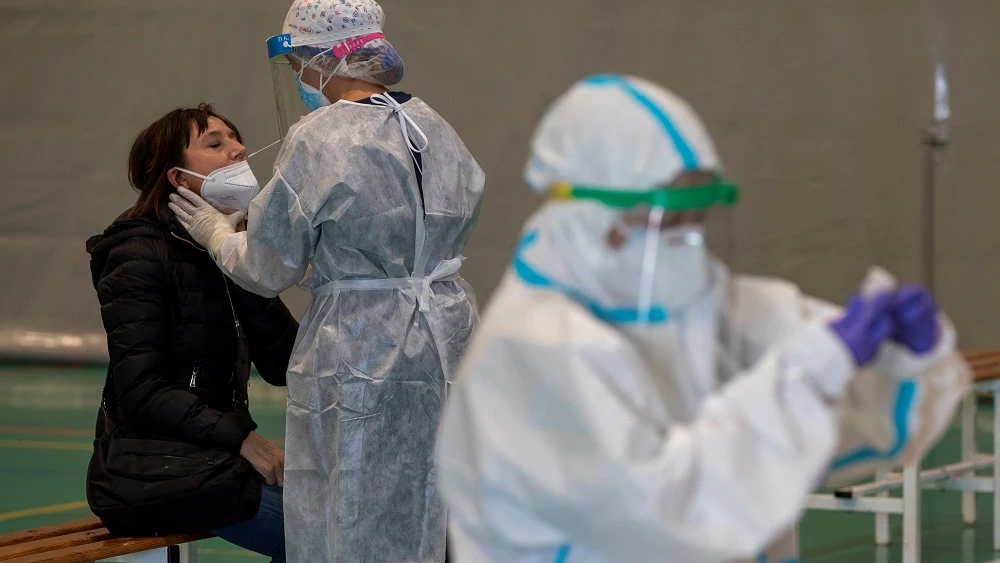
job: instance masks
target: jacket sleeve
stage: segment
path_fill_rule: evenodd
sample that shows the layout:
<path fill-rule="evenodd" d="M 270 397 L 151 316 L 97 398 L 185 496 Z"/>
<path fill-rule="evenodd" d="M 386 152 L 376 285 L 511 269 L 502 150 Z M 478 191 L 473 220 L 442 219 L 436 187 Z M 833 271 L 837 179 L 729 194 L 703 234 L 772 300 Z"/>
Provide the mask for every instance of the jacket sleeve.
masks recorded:
<path fill-rule="evenodd" d="M 457 522 L 485 540 L 508 545 L 554 545 L 576 542 L 612 561 L 661 562 L 665 553 L 678 563 L 718 563 L 751 558 L 797 521 L 811 492 L 828 467 L 837 443 L 837 401 L 854 372 L 847 352 L 824 326 L 815 324 L 763 357 L 757 364 L 710 395 L 690 417 L 677 413 L 656 414 L 658 389 L 651 386 L 654 377 L 633 349 L 617 340 L 551 343 L 553 330 L 544 329 L 533 338 L 513 334 L 485 345 L 468 365 L 449 402 L 439 443 L 442 492 Z"/>
<path fill-rule="evenodd" d="M 114 392 L 120 409 L 129 423 L 138 431 L 205 446 L 219 447 L 238 452 L 244 439 L 257 425 L 247 416 L 238 412 L 224 413 L 210 408 L 194 394 L 171 383 L 171 316 L 169 308 L 168 275 L 156 239 L 135 237 L 111 249 L 97 287 L 103 322 L 107 333 Z"/>
<path fill-rule="evenodd" d="M 279 386 L 286 386 L 286 374 L 291 355 L 296 339 L 299 324 L 280 298 L 265 298 L 236 288 L 232 293 L 236 310 L 248 341 L 250 359 L 265 381 L 272 385 Z"/>

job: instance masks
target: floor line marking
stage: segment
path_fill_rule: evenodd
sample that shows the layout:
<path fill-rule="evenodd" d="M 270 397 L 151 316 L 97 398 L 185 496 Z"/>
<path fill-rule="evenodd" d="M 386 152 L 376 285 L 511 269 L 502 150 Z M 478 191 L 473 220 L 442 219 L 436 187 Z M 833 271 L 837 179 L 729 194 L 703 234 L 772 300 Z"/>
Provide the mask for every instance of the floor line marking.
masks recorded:
<path fill-rule="evenodd" d="M 35 508 L 9 512 L 4 513 L 0 513 L 0 521 L 6 521 L 33 516 L 50 514 L 89 507 L 87 501 L 78 501 L 74 502 L 61 504 Z"/>
<path fill-rule="evenodd" d="M 92 444 L 86 443 L 59 442 L 20 440 L 0 440 L 0 448 L 27 449 L 52 450 L 73 451 L 85 451 L 90 452 L 94 450 Z"/>
<path fill-rule="evenodd" d="M 40 435 L 50 435 L 72 437 L 86 437 L 91 438 L 95 435 L 93 430 L 66 428 L 45 427 L 31 426 L 0 426 L 0 434 L 17 434 Z"/>

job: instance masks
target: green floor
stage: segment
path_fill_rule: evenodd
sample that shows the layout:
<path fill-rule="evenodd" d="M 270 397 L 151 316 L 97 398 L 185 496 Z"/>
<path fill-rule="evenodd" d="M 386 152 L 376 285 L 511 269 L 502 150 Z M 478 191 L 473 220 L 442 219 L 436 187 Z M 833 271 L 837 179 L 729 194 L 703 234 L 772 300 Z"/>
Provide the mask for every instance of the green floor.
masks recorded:
<path fill-rule="evenodd" d="M 85 501 L 84 476 L 91 448 L 91 435 L 105 370 L 96 368 L 60 369 L 38 366 L 0 366 L 0 533 L 89 516 Z M 984 563 L 1000 559 L 1000 555 L 992 551 L 992 498 L 988 495 L 979 496 L 979 524 L 973 528 L 961 525 L 958 493 L 925 492 L 923 500 L 923 563 Z M 901 561 L 899 548 L 901 537 L 901 519 L 893 517 L 893 546 L 877 549 L 873 544 L 873 519 L 872 515 L 809 512 L 801 525 L 802 563 L 895 563 Z M 255 378 L 251 387 L 251 408 L 264 436 L 279 441 L 283 436 L 284 393 Z M 203 563 L 243 562 L 266 559 L 237 548 L 219 539 L 199 542 L 199 562 Z M 958 433 L 955 427 L 932 453 L 926 463 L 937 465 L 958 459 Z M 992 451 L 992 416 L 982 407 L 979 422 L 981 451 Z"/>
<path fill-rule="evenodd" d="M 84 480 L 92 446 L 93 428 L 105 373 L 104 368 L 56 369 L 46 367 L 0 366 L 0 503 L 0 533 L 90 516 L 86 503 Z M 284 389 L 272 388 L 254 375 L 251 384 L 251 408 L 259 427 L 258 431 L 266 438 L 282 440 L 284 432 Z M 267 558 L 235 547 L 222 540 L 210 539 L 199 543 L 199 563 L 264 562 Z"/>

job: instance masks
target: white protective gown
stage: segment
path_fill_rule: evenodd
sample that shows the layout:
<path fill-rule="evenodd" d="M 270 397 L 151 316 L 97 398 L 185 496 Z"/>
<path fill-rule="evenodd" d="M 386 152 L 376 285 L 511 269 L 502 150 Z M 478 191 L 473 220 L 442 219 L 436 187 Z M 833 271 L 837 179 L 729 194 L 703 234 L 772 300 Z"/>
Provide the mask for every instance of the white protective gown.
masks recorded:
<path fill-rule="evenodd" d="M 240 286 L 263 295 L 275 295 L 311 274 L 303 284 L 314 295 L 302 322 L 288 372 L 284 509 L 288 561 L 294 563 L 443 562 L 447 519 L 439 497 L 433 451 L 447 389 L 479 319 L 472 289 L 458 276 L 463 249 L 476 223 L 485 175 L 454 130 L 423 101 L 413 98 L 398 108 L 340 102 L 311 113 L 289 131 L 276 162 L 274 178 L 251 203 L 247 232 L 228 236 L 220 249 L 219 264 Z M 428 147 L 422 154 L 422 190 L 417 182 L 412 157 L 401 128 L 402 111 L 426 134 Z"/>
<path fill-rule="evenodd" d="M 603 321 L 564 290 L 572 281 L 550 277 L 574 256 L 571 248 L 540 249 L 532 256 L 533 235 L 527 235 L 519 247 L 512 266 L 491 303 L 450 398 L 438 447 L 442 490 L 449 507 L 453 559 L 459 563 L 724 563 L 741 561 L 794 562 L 794 542 L 790 535 L 811 492 L 828 478 L 922 455 L 944 431 L 968 383 L 968 369 L 955 352 L 955 331 L 942 316 L 942 339 L 934 352 L 920 359 L 893 344 L 885 344 L 878 362 L 858 373 L 847 349 L 826 326 L 839 309 L 801 294 L 795 285 L 780 280 L 744 277 L 730 279 L 723 266 L 716 266 L 718 288 L 727 287 L 737 308 L 721 315 L 741 337 L 745 368 L 734 374 L 711 368 L 681 382 L 635 345 L 638 332 Z M 715 315 L 718 292 L 692 308 L 688 316 Z M 544 209 L 531 228 L 546 229 Z"/>

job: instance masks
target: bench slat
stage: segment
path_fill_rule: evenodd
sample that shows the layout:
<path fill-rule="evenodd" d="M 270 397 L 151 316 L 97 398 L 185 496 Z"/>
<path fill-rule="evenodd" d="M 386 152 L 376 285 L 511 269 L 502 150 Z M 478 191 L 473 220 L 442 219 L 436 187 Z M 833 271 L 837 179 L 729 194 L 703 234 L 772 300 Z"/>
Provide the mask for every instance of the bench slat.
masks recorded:
<path fill-rule="evenodd" d="M 181 534 L 181 535 L 141 538 L 112 538 L 95 542 L 91 544 L 68 547 L 44 553 L 25 555 L 4 561 L 7 563 L 85 563 L 98 560 L 152 550 L 209 538 L 212 534 Z"/>
<path fill-rule="evenodd" d="M 963 354 L 966 359 L 971 362 L 972 361 L 978 360 L 986 358 L 992 358 L 1000 356 L 1000 350 L 982 350 L 978 351 L 972 351 L 964 352 Z"/>
<path fill-rule="evenodd" d="M 973 373 L 973 378 L 975 382 L 993 381 L 1000 378 L 1000 350 L 967 351 L 963 355 Z"/>
<path fill-rule="evenodd" d="M 966 358 L 967 363 L 971 366 L 978 367 L 983 366 L 981 367 L 991 366 L 995 365 L 1000 364 L 1000 356 L 995 357 L 987 357 L 971 359 Z"/>
<path fill-rule="evenodd" d="M 982 374 L 996 373 L 996 372 L 1000 371 L 1000 364 L 993 364 L 995 365 L 975 366 L 970 366 L 973 373 L 979 378 Z"/>
<path fill-rule="evenodd" d="M 32 528 L 31 529 L 0 534 L 0 548 L 65 535 L 97 529 L 103 529 L 103 525 L 99 519 L 94 517 L 54 525 Z"/>
<path fill-rule="evenodd" d="M 18 557 L 35 554 L 52 552 L 64 548 L 89 544 L 112 538 L 111 534 L 104 528 L 89 530 L 75 533 L 56 536 L 29 542 L 25 542 L 0 548 L 0 561 L 4 561 Z"/>

